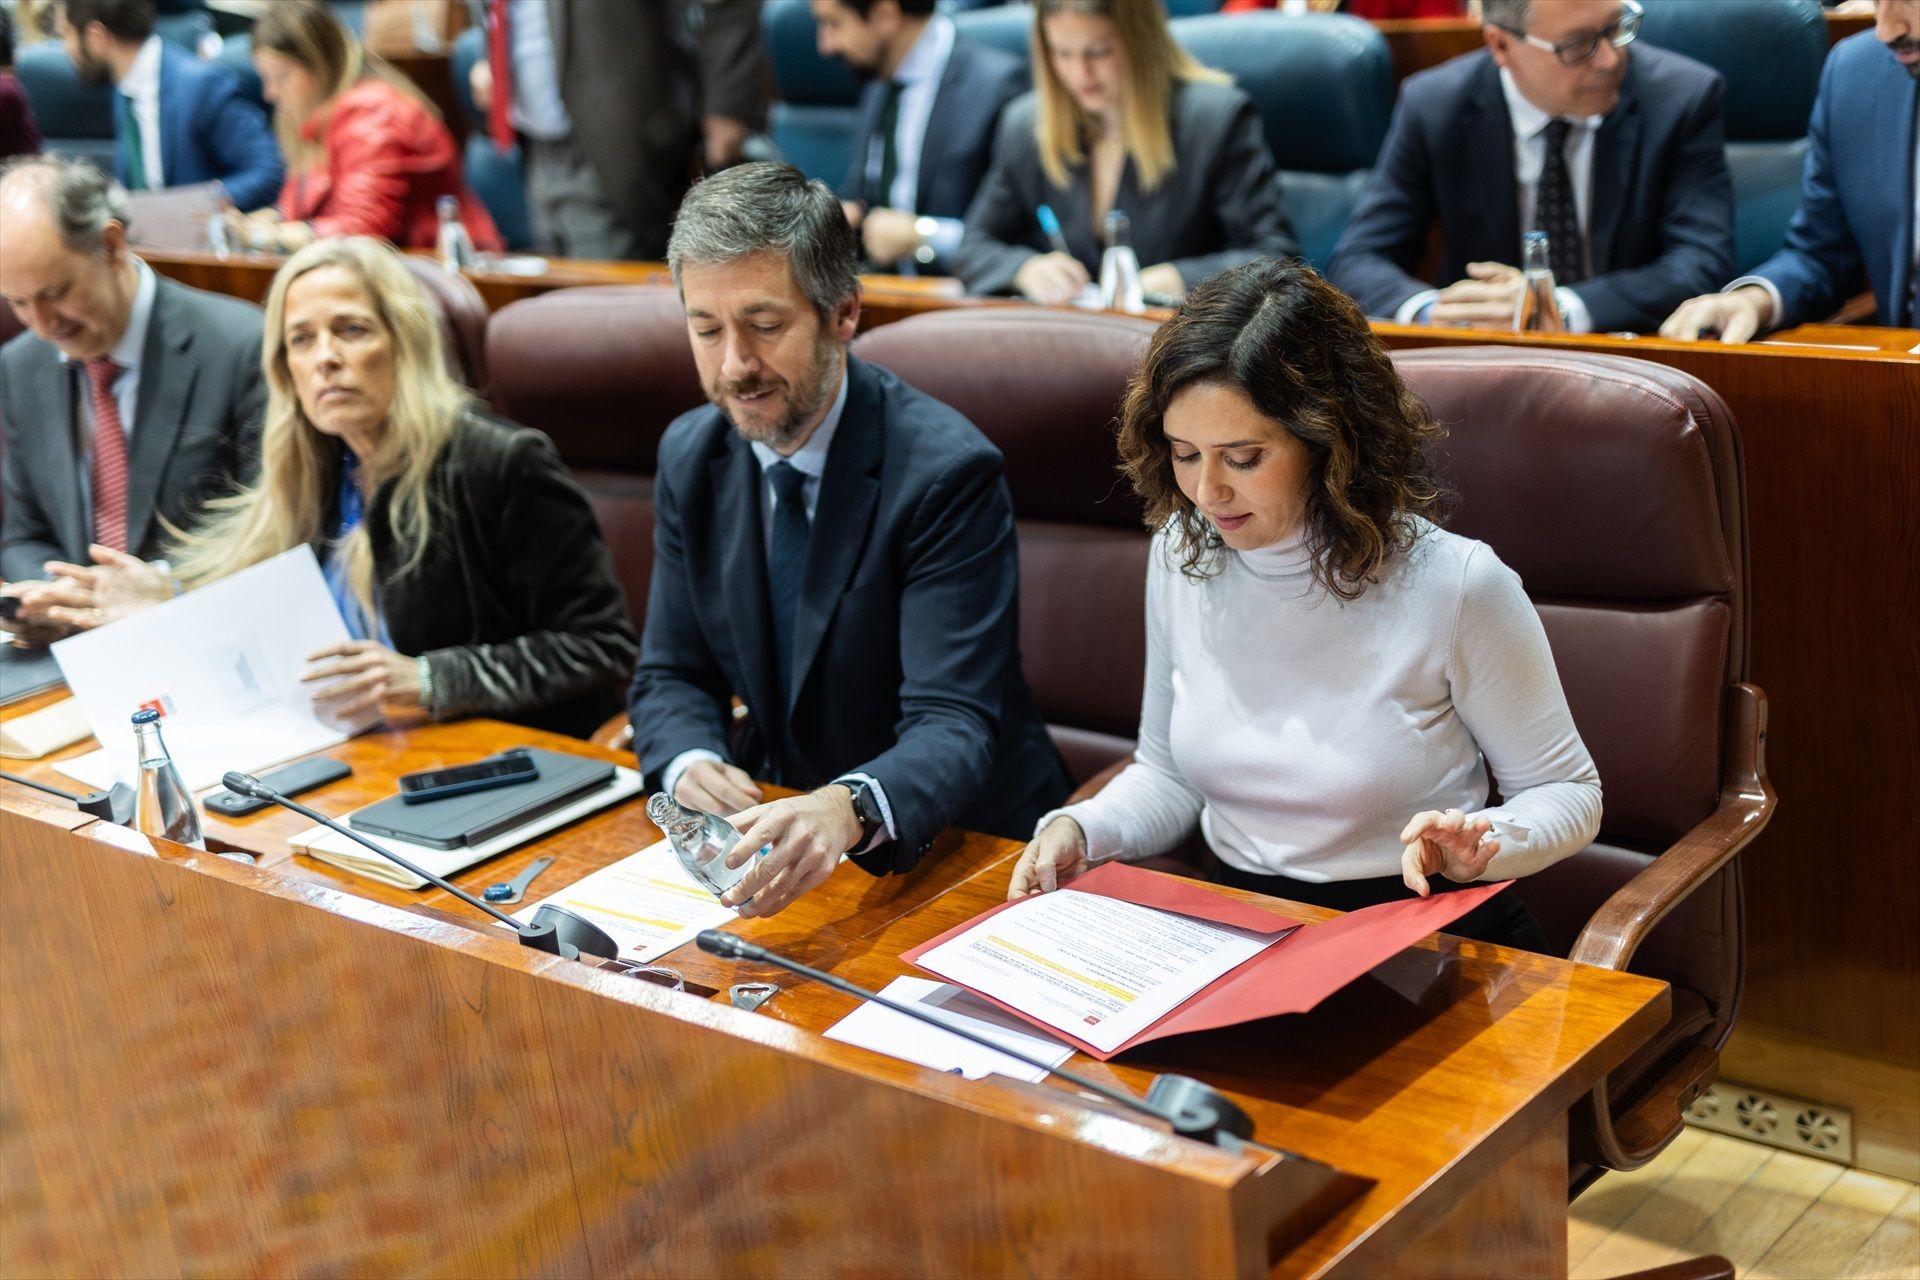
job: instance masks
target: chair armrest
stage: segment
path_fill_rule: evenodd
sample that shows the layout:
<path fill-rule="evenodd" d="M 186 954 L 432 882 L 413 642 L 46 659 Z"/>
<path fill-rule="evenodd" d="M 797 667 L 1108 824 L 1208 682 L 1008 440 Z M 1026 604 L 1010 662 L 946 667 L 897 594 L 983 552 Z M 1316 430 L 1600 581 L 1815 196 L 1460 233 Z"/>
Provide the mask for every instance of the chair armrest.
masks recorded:
<path fill-rule="evenodd" d="M 1131 755 L 1116 760 L 1091 777 L 1071 794 L 1065 803 L 1074 804 L 1091 798 L 1099 792 L 1132 761 Z"/>
<path fill-rule="evenodd" d="M 610 717 L 595 730 L 590 739 L 595 745 L 618 751 L 632 750 L 633 730 L 628 715 L 623 711 Z"/>
<path fill-rule="evenodd" d="M 1776 794 L 1766 775 L 1764 757 L 1767 705 L 1763 690 L 1743 683 L 1730 686 L 1727 705 L 1727 755 L 1719 801 L 1713 813 L 1660 855 L 1610 897 L 1587 923 L 1568 957 L 1574 961 L 1612 969 L 1625 969 L 1635 952 L 1659 921 L 1752 841 L 1769 822 L 1776 804 Z"/>

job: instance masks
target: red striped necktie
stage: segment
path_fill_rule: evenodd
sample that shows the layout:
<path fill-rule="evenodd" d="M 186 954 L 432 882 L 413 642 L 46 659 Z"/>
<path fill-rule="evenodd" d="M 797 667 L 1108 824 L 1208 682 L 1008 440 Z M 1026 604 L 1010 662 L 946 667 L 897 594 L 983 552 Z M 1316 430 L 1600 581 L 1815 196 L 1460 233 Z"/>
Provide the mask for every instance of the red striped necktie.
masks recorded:
<path fill-rule="evenodd" d="M 103 358 L 84 362 L 91 386 L 94 431 L 91 454 L 91 478 L 94 541 L 120 551 L 128 551 L 127 504 L 128 475 L 125 436 L 119 406 L 111 387 L 123 368 L 111 360 Z"/>

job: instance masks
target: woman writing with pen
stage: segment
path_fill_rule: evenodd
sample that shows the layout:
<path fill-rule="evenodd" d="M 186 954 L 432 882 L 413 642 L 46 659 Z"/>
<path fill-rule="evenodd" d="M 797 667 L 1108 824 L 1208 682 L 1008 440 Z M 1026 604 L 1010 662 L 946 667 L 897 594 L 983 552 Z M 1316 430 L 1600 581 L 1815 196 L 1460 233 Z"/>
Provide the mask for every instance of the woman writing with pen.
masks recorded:
<path fill-rule="evenodd" d="M 1277 174 L 1252 102 L 1222 75 L 1201 65 L 1175 43 L 1160 5 L 1122 0 L 1038 0 L 1032 37 L 1037 90 L 1009 105 L 1000 124 L 991 168 L 967 214 L 955 269 L 972 293 L 1016 293 L 1052 305 L 1073 301 L 1099 271 L 1106 216 L 1115 210 L 1126 214 L 1145 292 L 1175 299 L 1215 272 L 1264 256 L 1293 257 L 1299 251 L 1282 209 Z"/>

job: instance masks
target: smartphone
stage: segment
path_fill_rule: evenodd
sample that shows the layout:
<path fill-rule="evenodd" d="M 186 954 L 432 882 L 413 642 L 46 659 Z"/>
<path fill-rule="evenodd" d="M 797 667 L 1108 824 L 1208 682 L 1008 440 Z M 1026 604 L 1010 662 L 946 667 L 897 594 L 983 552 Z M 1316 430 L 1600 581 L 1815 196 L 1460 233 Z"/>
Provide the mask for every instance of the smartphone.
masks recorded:
<path fill-rule="evenodd" d="M 402 775 L 398 780 L 400 797 L 404 803 L 413 804 L 533 780 L 539 776 L 537 763 L 523 751 L 510 751 L 469 764 Z"/>
<path fill-rule="evenodd" d="M 260 781 L 285 796 L 299 795 L 351 775 L 351 767 L 337 760 L 326 757 L 317 757 L 298 761 L 260 776 Z M 240 795 L 223 789 L 205 799 L 204 806 L 210 811 L 229 817 L 245 816 L 271 806 L 271 801 Z"/>

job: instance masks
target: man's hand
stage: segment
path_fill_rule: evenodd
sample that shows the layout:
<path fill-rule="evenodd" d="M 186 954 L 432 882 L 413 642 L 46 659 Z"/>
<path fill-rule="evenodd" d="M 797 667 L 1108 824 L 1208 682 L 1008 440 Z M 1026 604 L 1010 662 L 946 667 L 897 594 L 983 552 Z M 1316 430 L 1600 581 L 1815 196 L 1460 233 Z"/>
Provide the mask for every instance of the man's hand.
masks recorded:
<path fill-rule="evenodd" d="M 1400 835 L 1405 848 L 1403 855 L 1403 882 L 1420 897 L 1430 896 L 1429 876 L 1439 873 L 1458 883 L 1469 883 L 1481 877 L 1501 843 L 1491 835 L 1491 822 L 1483 816 L 1468 822 L 1459 808 L 1445 811 L 1425 811 L 1415 815 Z"/>
<path fill-rule="evenodd" d="M 1717 332 L 1721 343 L 1736 344 L 1745 342 L 1772 322 L 1772 300 L 1765 289 L 1755 285 L 1745 285 L 1730 292 L 1698 296 L 1682 303 L 1660 328 L 1660 336 L 1677 340 L 1698 340 L 1710 332 Z"/>
<path fill-rule="evenodd" d="M 1184 300 L 1186 290 L 1184 281 L 1177 267 L 1170 263 L 1161 263 L 1144 268 L 1141 272 L 1141 285 L 1144 293 Z"/>
<path fill-rule="evenodd" d="M 477 112 L 483 117 L 490 111 L 493 86 L 493 75 L 490 63 L 486 59 L 482 58 L 475 61 L 469 72 L 469 89 Z"/>
<path fill-rule="evenodd" d="M 301 676 L 301 684 L 329 681 L 312 694 L 313 702 L 341 718 L 349 718 L 364 710 L 376 707 L 411 708 L 420 705 L 419 665 L 416 659 L 396 652 L 368 639 L 329 646 L 310 654 L 307 661 L 318 663 Z"/>
<path fill-rule="evenodd" d="M 763 794 L 746 771 L 723 762 L 702 758 L 691 763 L 681 773 L 674 786 L 674 799 L 684 807 L 728 817 L 759 802 Z"/>
<path fill-rule="evenodd" d="M 1017 292 L 1030 299 L 1047 305 L 1065 305 L 1073 302 L 1091 281 L 1085 267 L 1070 254 L 1055 251 L 1031 257 L 1019 268 L 1012 282 Z"/>
<path fill-rule="evenodd" d="M 921 239 L 915 228 L 916 215 L 894 208 L 872 208 L 867 211 L 860 227 L 863 248 L 868 259 L 877 264 L 893 265 L 912 254 L 920 245 Z"/>
<path fill-rule="evenodd" d="M 836 782 L 802 796 L 778 800 L 737 813 L 733 820 L 742 837 L 728 858 L 728 865 L 736 868 L 756 858 L 755 866 L 720 900 L 746 918 L 772 916 L 827 879 L 845 853 L 859 842 L 861 827 L 848 786 Z M 761 847 L 770 845 L 770 851 L 760 855 Z"/>
<path fill-rule="evenodd" d="M 844 214 L 850 226 L 857 231 L 861 229 L 865 216 L 866 206 L 858 201 L 841 200 L 841 206 Z"/>
<path fill-rule="evenodd" d="M 0 617 L 0 633 L 10 634 L 15 644 L 31 647 L 44 647 L 72 633 L 70 628 L 48 622 L 42 617 L 28 616 L 24 600 L 31 594 L 52 584 L 42 580 L 17 580 L 9 583 L 0 584 L 0 597 L 21 601 L 13 618 Z"/>
<path fill-rule="evenodd" d="M 1511 331 L 1524 282 L 1523 273 L 1509 265 L 1492 262 L 1474 262 L 1467 265 L 1468 278 L 1439 291 L 1429 313 L 1430 323 Z"/>
<path fill-rule="evenodd" d="M 752 130 L 743 122 L 721 115 L 705 115 L 702 120 L 705 168 L 709 174 L 738 163 L 741 159 L 744 144 Z"/>

